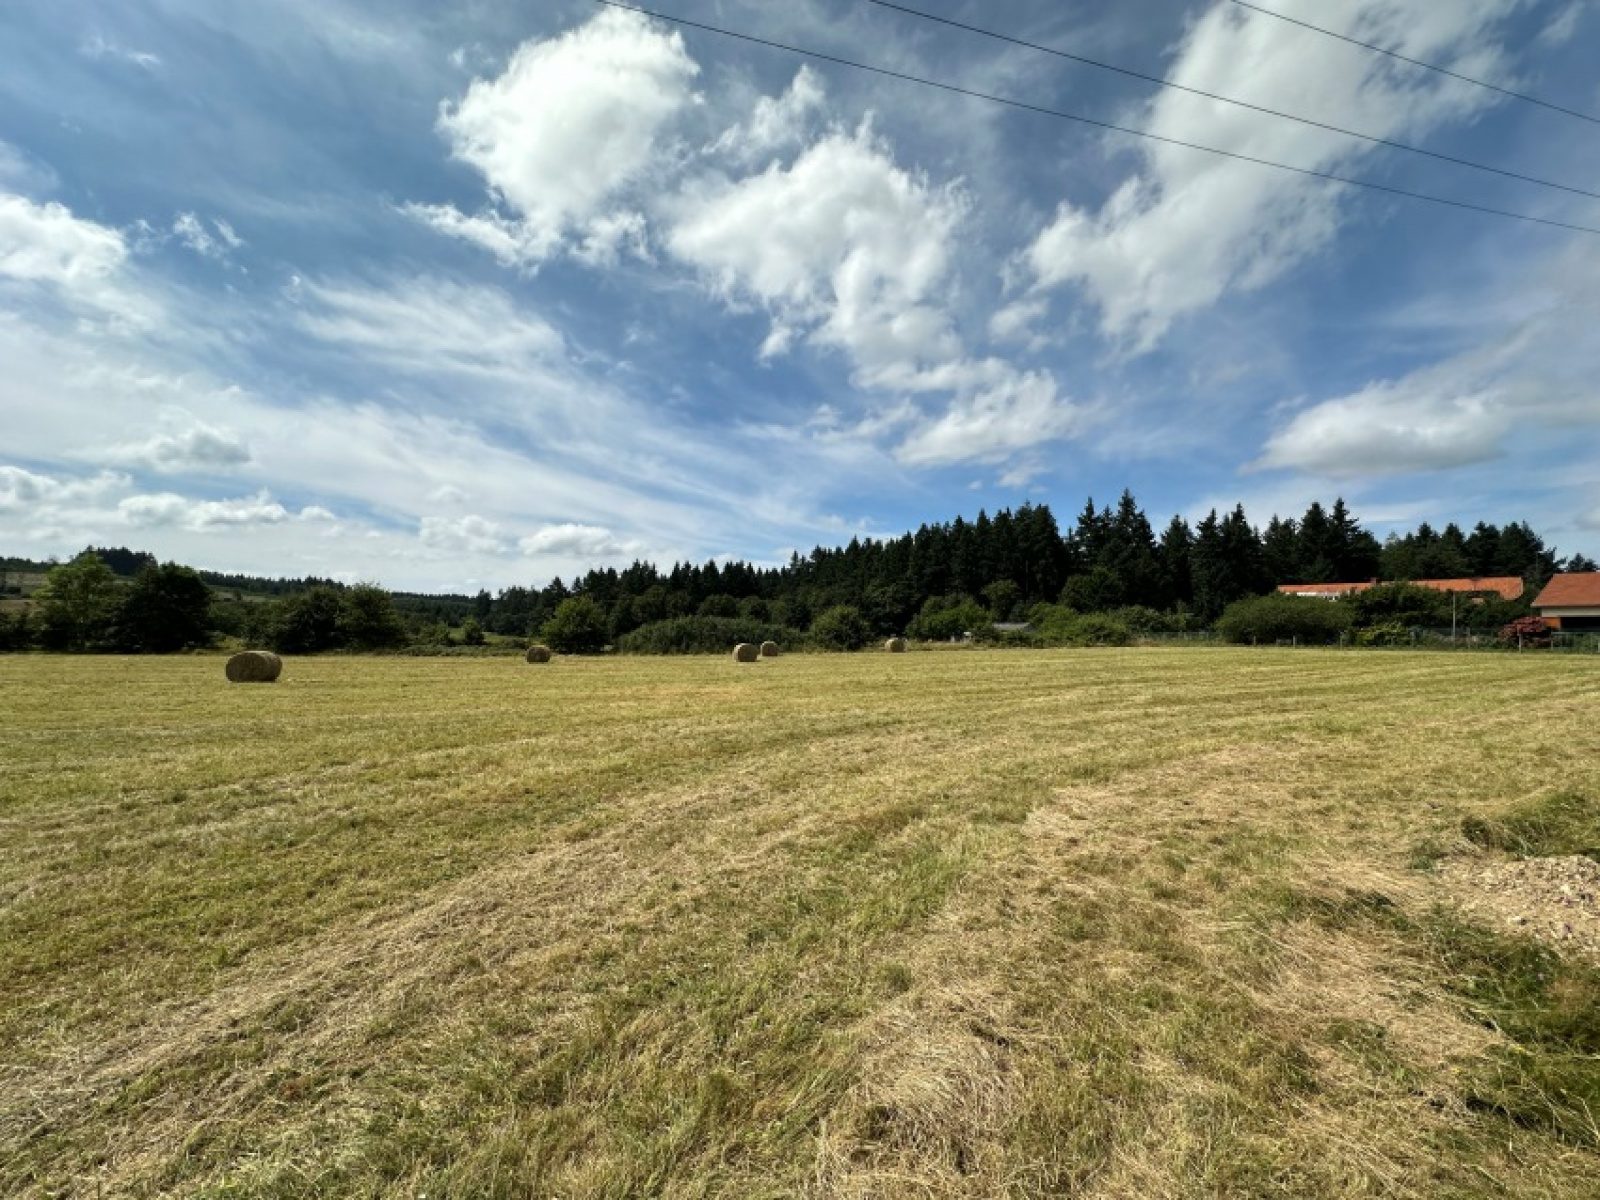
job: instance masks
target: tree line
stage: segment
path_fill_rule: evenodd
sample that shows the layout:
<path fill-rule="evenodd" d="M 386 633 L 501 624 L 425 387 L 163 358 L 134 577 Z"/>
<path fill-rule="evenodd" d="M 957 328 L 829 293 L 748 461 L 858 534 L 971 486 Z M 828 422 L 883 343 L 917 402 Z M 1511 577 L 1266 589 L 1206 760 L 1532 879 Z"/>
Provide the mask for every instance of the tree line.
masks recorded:
<path fill-rule="evenodd" d="M 696 647 L 737 627 L 754 632 L 786 631 L 843 647 L 893 633 L 940 640 L 999 622 L 1066 621 L 1074 615 L 1114 613 L 1135 632 L 1210 628 L 1238 601 L 1272 592 L 1278 584 L 1503 576 L 1525 579 L 1528 599 L 1557 570 L 1594 570 L 1596 564 L 1580 554 L 1563 559 L 1527 524 L 1419 527 L 1381 542 L 1359 524 L 1342 499 L 1254 528 L 1241 505 L 1191 524 L 1176 515 L 1158 533 L 1130 491 L 1113 506 L 1088 502 L 1067 531 L 1042 503 L 923 526 L 896 539 L 854 538 L 842 547 L 819 547 L 780 566 L 760 567 L 744 562 L 606 567 L 540 588 L 515 586 L 474 596 L 392 593 L 372 584 L 345 585 L 326 579 L 283 580 L 202 572 L 124 548 L 90 548 L 69 563 L 55 566 L 29 608 L 0 619 L 0 648 L 161 652 L 208 644 L 220 635 L 293 653 L 482 641 L 486 634 L 543 638 L 563 649 Z M 1438 619 L 1435 598 L 1410 595 L 1394 601 L 1415 618 Z M 1505 612 L 1509 618 L 1527 613 L 1526 599 Z M 1392 624 L 1408 614 L 1377 614 Z"/>

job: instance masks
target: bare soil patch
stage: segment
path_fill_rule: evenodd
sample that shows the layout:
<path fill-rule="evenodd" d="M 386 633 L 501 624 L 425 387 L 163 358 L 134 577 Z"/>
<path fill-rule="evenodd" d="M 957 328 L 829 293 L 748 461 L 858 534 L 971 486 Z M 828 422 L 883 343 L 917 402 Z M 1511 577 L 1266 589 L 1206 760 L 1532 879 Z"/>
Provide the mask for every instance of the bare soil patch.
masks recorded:
<path fill-rule="evenodd" d="M 1438 878 L 1450 897 L 1470 916 L 1500 928 L 1540 940 L 1564 951 L 1578 952 L 1600 961 L 1600 864 L 1580 854 L 1488 862 L 1480 858 L 1449 860 L 1439 865 Z"/>

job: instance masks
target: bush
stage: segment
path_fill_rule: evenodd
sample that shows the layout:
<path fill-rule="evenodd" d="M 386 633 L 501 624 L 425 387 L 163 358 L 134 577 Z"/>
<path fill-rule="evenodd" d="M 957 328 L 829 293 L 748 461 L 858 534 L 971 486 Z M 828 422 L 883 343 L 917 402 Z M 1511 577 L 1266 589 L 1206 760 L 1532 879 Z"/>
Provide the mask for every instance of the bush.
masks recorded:
<path fill-rule="evenodd" d="M 810 631 L 812 640 L 822 648 L 843 651 L 860 650 L 872 640 L 873 632 L 860 610 L 850 605 L 837 605 L 823 612 L 814 622 Z"/>
<path fill-rule="evenodd" d="M 1446 593 L 1404 582 L 1391 582 L 1348 594 L 1335 603 L 1352 613 L 1354 625 L 1359 628 L 1397 625 L 1409 629 L 1415 627 L 1446 627 L 1450 625 L 1451 597 Z M 1469 602 L 1459 599 L 1458 606 L 1463 613 Z"/>
<path fill-rule="evenodd" d="M 1237 644 L 1266 643 L 1293 640 L 1314 644 L 1336 643 L 1351 627 L 1351 609 L 1325 600 L 1275 593 L 1236 601 L 1226 608 L 1215 624 L 1216 632 L 1226 641 Z"/>
<path fill-rule="evenodd" d="M 1500 641 L 1507 646 L 1544 648 L 1549 646 L 1551 641 L 1551 628 L 1542 618 L 1535 616 L 1528 616 L 1509 623 L 1502 628 L 1499 635 Z"/>
<path fill-rule="evenodd" d="M 391 595 L 377 584 L 357 583 L 343 592 L 336 624 L 336 636 L 343 645 L 356 649 L 367 650 L 390 648 L 404 645 L 408 640 L 406 627 L 395 609 Z"/>
<path fill-rule="evenodd" d="M 27 650 L 33 643 L 33 634 L 27 610 L 23 608 L 12 616 L 0 611 L 0 652 L 13 652 Z"/>
<path fill-rule="evenodd" d="M 117 618 L 115 640 L 119 649 L 139 653 L 173 653 L 189 647 L 210 644 L 211 592 L 195 570 L 173 563 L 160 565 L 148 564 L 139 570 L 123 601 Z"/>
<path fill-rule="evenodd" d="M 281 654 L 308 654 L 338 648 L 344 644 L 339 628 L 343 597 L 338 589 L 325 585 L 318 585 L 258 608 L 258 622 L 267 644 Z"/>
<path fill-rule="evenodd" d="M 591 598 L 581 595 L 562 600 L 551 618 L 545 622 L 540 631 L 541 640 L 556 652 L 566 654 L 584 654 L 599 653 L 604 650 L 607 635 L 606 616 Z"/>
<path fill-rule="evenodd" d="M 1101 613 L 1081 614 L 1066 606 L 1039 605 L 1032 610 L 1030 617 L 1036 629 L 1037 643 L 1047 646 L 1120 646 L 1128 644 L 1133 633 L 1125 622 L 1113 616 Z"/>
<path fill-rule="evenodd" d="M 969 633 L 978 636 L 991 629 L 993 619 L 988 609 L 967 596 L 931 597 L 924 604 L 920 613 L 910 621 L 906 632 L 914 639 L 929 641 L 947 641 L 960 638 Z"/>
<path fill-rule="evenodd" d="M 1144 606 L 1133 605 L 1114 609 L 1108 615 L 1126 625 L 1131 632 L 1137 635 L 1178 633 L 1187 632 L 1191 623 L 1185 614 L 1176 612 L 1165 612 Z"/>
<path fill-rule="evenodd" d="M 1413 629 L 1399 622 L 1390 622 L 1359 630 L 1355 634 L 1355 644 L 1364 647 L 1399 647 L 1413 644 L 1415 639 Z"/>
<path fill-rule="evenodd" d="M 801 636 L 791 629 L 754 619 L 694 616 L 676 618 L 649 623 L 621 637 L 616 644 L 617 652 L 632 654 L 723 654 L 740 642 L 755 644 L 773 640 L 786 650 L 794 648 L 801 640 Z"/>

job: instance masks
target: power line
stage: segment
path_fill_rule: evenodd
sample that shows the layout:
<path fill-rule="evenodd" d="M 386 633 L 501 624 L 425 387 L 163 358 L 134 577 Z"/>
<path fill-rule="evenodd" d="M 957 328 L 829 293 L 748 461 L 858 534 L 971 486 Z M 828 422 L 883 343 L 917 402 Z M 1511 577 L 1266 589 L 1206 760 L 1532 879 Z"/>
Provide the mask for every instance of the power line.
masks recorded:
<path fill-rule="evenodd" d="M 1381 46 L 1359 40 L 1287 15 L 1241 0 L 1231 0 L 1239 6 L 1396 59 L 1421 68 L 1592 123 L 1600 125 L 1600 118 L 1555 104 L 1407 56 Z"/>
<path fill-rule="evenodd" d="M 1600 193 L 1539 178 L 1353 130 L 1169 81 L 1165 79 L 942 17 L 886 0 L 866 0 L 871 4 L 1014 45 L 1053 55 L 1074 62 L 1242 108 L 1391 148 L 1545 187 L 1600 200 Z"/>
<path fill-rule="evenodd" d="M 867 64 L 662 13 L 614 0 L 593 0 L 598 4 L 806 57 L 1052 117 L 1341 184 L 1510 219 L 1600 236 L 1600 228 L 1579 225 L 1412 191 L 1388 185 L 1285 164 L 1057 110 Z"/>

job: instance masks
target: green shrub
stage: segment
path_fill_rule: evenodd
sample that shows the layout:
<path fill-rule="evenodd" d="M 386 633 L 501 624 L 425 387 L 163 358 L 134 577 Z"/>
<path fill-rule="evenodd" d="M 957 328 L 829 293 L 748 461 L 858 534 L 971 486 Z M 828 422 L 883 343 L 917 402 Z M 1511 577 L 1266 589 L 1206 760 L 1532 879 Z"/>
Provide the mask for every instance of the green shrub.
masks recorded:
<path fill-rule="evenodd" d="M 1397 622 L 1390 622 L 1359 630 L 1355 634 L 1356 645 L 1367 647 L 1391 647 L 1412 645 L 1414 641 L 1412 628 Z"/>
<path fill-rule="evenodd" d="M 814 621 L 810 631 L 813 642 L 822 648 L 843 651 L 860 650 L 873 638 L 872 630 L 859 609 L 850 605 L 837 605 L 825 611 Z"/>
<path fill-rule="evenodd" d="M 960 638 L 969 633 L 978 636 L 991 627 L 993 619 L 988 609 L 965 595 L 928 598 L 919 614 L 912 618 L 907 628 L 907 635 L 915 640 L 934 641 L 947 641 Z"/>
<path fill-rule="evenodd" d="M 784 650 L 794 649 L 802 640 L 802 636 L 792 629 L 747 618 L 694 616 L 676 618 L 649 623 L 622 636 L 616 643 L 617 652 L 633 654 L 723 654 L 742 641 L 758 645 L 766 641 L 774 641 Z"/>
<path fill-rule="evenodd" d="M 1030 618 L 1035 626 L 1037 644 L 1049 646 L 1126 646 L 1132 638 L 1132 632 L 1125 622 L 1113 616 L 1102 613 L 1081 614 L 1066 606 L 1038 605 L 1031 611 Z"/>
<path fill-rule="evenodd" d="M 1336 604 L 1352 613 L 1355 627 L 1366 628 L 1393 625 L 1409 628 L 1419 626 L 1448 627 L 1451 620 L 1451 597 L 1446 593 L 1404 582 L 1393 582 L 1379 585 L 1343 596 Z M 1467 602 L 1458 600 L 1460 611 L 1465 612 Z"/>
<path fill-rule="evenodd" d="M 1351 612 L 1349 608 L 1325 600 L 1276 593 L 1239 600 L 1229 605 L 1215 624 L 1216 632 L 1226 641 L 1237 644 L 1258 644 L 1292 640 L 1314 644 L 1336 643 L 1351 627 Z"/>
<path fill-rule="evenodd" d="M 541 640 L 556 652 L 564 654 L 584 654 L 601 653 L 606 645 L 607 633 L 606 616 L 592 599 L 584 594 L 563 600 L 557 607 L 551 618 L 544 623 L 540 631 Z"/>

